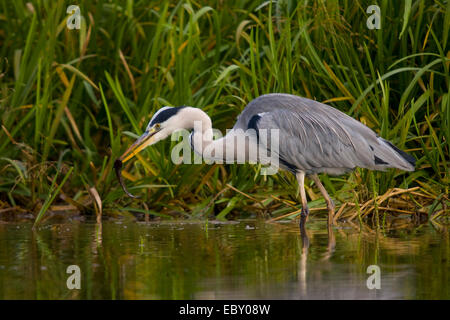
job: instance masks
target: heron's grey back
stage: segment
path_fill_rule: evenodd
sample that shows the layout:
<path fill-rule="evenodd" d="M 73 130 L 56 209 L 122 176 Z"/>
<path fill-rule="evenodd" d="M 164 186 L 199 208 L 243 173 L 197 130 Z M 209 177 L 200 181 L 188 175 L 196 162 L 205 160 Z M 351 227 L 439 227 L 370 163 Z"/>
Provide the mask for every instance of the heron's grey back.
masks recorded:
<path fill-rule="evenodd" d="M 340 174 L 357 167 L 381 170 L 391 167 L 400 168 L 404 170 L 411 170 L 411 165 L 370 129 L 361 123 L 342 112 L 334 108 L 316 101 L 309 99 L 287 94 L 269 94 L 258 97 L 249 103 L 239 117 L 233 129 L 248 129 L 250 123 L 257 126 L 257 129 L 279 129 L 279 151 L 280 163 L 284 168 L 292 171 L 300 170 L 310 174 L 324 172 L 332 174 Z M 270 145 L 266 145 L 267 149 L 271 149 Z"/>

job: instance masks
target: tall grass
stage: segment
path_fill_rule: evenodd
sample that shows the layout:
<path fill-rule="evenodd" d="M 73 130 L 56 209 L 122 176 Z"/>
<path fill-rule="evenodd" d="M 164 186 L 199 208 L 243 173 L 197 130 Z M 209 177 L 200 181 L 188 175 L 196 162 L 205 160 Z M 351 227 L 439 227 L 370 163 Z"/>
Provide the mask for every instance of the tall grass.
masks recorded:
<path fill-rule="evenodd" d="M 411 174 L 392 170 L 385 173 L 360 170 L 343 177 L 323 177 L 326 186 L 338 203 L 350 201 L 362 202 L 395 188 L 419 187 L 420 200 L 412 193 L 409 200 L 414 210 L 431 214 L 448 211 L 449 177 L 450 119 L 448 30 L 450 25 L 450 1 L 444 1 L 266 1 L 181 1 L 177 2 L 143 1 L 79 1 L 83 19 L 80 30 L 69 30 L 66 25 L 68 1 L 0 1 L 0 162 L 0 211 L 31 212 L 41 217 L 48 208 L 55 210 L 64 205 L 82 212 L 112 215 L 149 214 L 156 216 L 201 218 L 214 215 L 221 219 L 244 216 L 248 213 L 277 216 L 297 209 L 296 182 L 289 174 L 261 176 L 256 165 L 174 165 L 169 158 L 171 147 L 178 142 L 165 141 L 141 153 L 136 160 L 125 167 L 124 176 L 131 190 L 142 195 L 141 200 L 130 200 L 124 196 L 112 172 L 113 162 L 142 131 L 154 111 L 165 105 L 189 105 L 202 108 L 212 117 L 214 126 L 222 130 L 232 127 L 236 117 L 250 100 L 264 93 L 287 92 L 326 102 L 359 120 L 417 158 L 417 170 Z M 381 7 L 381 30 L 368 30 L 366 7 L 376 3 Z M 312 207 L 324 206 L 315 186 L 307 184 Z M 59 187 L 62 177 L 68 181 Z"/>

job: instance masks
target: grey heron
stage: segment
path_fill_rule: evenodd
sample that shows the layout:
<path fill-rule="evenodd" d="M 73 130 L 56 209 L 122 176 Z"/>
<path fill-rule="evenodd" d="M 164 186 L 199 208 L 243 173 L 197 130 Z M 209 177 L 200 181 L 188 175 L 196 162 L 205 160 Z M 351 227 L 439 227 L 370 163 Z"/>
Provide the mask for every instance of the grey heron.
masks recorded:
<path fill-rule="evenodd" d="M 279 139 L 276 155 L 280 168 L 288 171 L 295 175 L 299 185 L 302 208 L 300 222 L 304 224 L 309 213 L 304 182 L 306 176 L 312 179 L 324 197 L 330 219 L 334 214 L 334 204 L 318 176 L 319 172 L 334 175 L 340 175 L 350 171 L 357 167 L 384 171 L 388 168 L 395 168 L 407 171 L 415 171 L 415 158 L 399 149 L 390 142 L 382 138 L 368 127 L 344 113 L 328 105 L 309 99 L 289 94 L 273 93 L 260 96 L 249 103 L 238 117 L 233 129 L 222 138 L 213 140 L 211 132 L 212 124 L 210 117 L 201 109 L 190 107 L 163 107 L 154 114 L 147 127 L 145 133 L 136 140 L 114 164 L 119 181 L 127 195 L 132 196 L 126 189 L 120 174 L 122 165 L 143 149 L 167 137 L 179 129 L 193 130 L 191 134 L 191 148 L 201 155 L 205 149 L 212 146 L 218 150 L 225 147 L 228 141 L 234 140 L 251 129 L 253 133 L 245 137 L 249 144 L 255 143 L 261 148 L 271 150 L 271 144 L 267 141 L 261 141 L 258 132 L 265 130 L 278 129 Z M 248 145 L 240 150 L 235 147 L 231 152 L 222 152 L 220 157 L 235 158 L 242 153 L 248 153 Z M 196 128 L 194 122 L 200 122 L 200 129 Z M 246 160 L 261 160 L 247 158 Z"/>

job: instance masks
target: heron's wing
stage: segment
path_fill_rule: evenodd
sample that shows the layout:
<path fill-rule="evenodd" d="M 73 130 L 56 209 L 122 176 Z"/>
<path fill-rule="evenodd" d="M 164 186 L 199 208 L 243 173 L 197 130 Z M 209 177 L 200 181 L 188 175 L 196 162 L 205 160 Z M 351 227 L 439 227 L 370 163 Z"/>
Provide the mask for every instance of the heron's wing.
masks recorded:
<path fill-rule="evenodd" d="M 353 118 L 334 108 L 313 100 L 288 94 L 268 94 L 256 98 L 247 105 L 239 117 L 234 127 L 238 129 L 279 129 L 279 142 L 277 146 L 272 145 L 271 139 L 258 142 L 274 152 L 278 149 L 280 164 L 291 171 L 300 170 L 304 171 L 308 174 L 322 172 L 327 172 L 333 174 L 339 174 L 356 167 L 360 167 L 378 170 L 384 170 L 391 167 L 410 171 L 414 170 L 414 158 L 406 154 L 387 141 L 381 138 L 372 130 Z"/>
<path fill-rule="evenodd" d="M 252 117 L 249 123 L 249 127 L 259 130 L 268 130 L 267 139 L 261 139 L 260 143 L 264 145 L 273 152 L 278 153 L 280 164 L 293 171 L 296 169 L 304 171 L 309 174 L 320 172 L 340 173 L 358 166 L 363 167 L 367 164 L 373 163 L 373 157 L 370 153 L 370 146 L 367 141 L 378 139 L 375 133 L 355 120 L 343 114 L 336 115 L 328 110 L 316 109 L 302 111 L 282 108 L 273 111 L 260 113 Z M 278 139 L 272 139 L 271 129 L 278 129 Z M 278 146 L 275 145 L 278 140 Z"/>

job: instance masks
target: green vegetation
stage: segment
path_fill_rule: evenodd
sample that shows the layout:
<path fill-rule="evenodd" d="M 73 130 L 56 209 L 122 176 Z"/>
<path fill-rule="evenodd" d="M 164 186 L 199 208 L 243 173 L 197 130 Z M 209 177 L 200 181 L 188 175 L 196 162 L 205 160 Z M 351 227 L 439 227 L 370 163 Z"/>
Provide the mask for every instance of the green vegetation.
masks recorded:
<path fill-rule="evenodd" d="M 214 215 L 221 220 L 253 214 L 277 217 L 299 211 L 295 179 L 286 173 L 266 177 L 259 174 L 259 167 L 248 165 L 174 165 L 170 159 L 170 150 L 177 142 L 166 141 L 147 149 L 125 167 L 123 173 L 130 191 L 142 196 L 137 200 L 127 199 L 116 180 L 112 169 L 114 161 L 142 131 L 155 110 L 165 105 L 189 105 L 202 108 L 211 116 L 215 127 L 224 130 L 232 127 L 236 117 L 250 100 L 264 93 L 275 92 L 293 93 L 327 103 L 363 122 L 417 159 L 417 170 L 411 174 L 393 170 L 385 173 L 360 170 L 342 177 L 323 177 L 325 185 L 338 205 L 346 203 L 339 217 L 366 219 L 375 216 L 378 222 L 390 215 L 403 214 L 413 217 L 427 216 L 433 220 L 448 219 L 449 197 L 450 135 L 449 52 L 450 1 L 332 1 L 279 1 L 275 3 L 258 1 L 184 1 L 169 3 L 157 1 L 79 1 L 83 19 L 80 30 L 69 30 L 66 25 L 68 1 L 0 1 L 0 213 L 14 216 L 24 212 L 45 219 L 49 212 L 61 211 L 95 215 L 132 215 L 145 213 L 168 218 L 202 218 Z M 381 30 L 369 30 L 366 25 L 368 6 L 375 3 L 381 7 Z M 325 206 L 315 186 L 307 181 L 312 213 L 327 214 L 317 209 Z"/>

